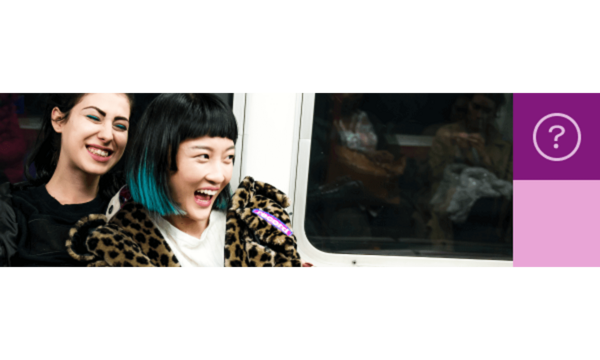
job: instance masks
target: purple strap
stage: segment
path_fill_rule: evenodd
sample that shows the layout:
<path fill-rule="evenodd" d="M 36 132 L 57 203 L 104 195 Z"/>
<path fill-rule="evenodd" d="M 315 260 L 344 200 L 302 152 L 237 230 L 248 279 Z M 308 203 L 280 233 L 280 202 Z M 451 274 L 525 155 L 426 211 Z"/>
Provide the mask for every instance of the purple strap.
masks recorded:
<path fill-rule="evenodd" d="M 253 213 L 269 223 L 269 224 L 273 226 L 288 236 L 291 236 L 293 233 L 285 224 L 276 217 L 269 213 L 259 209 L 253 209 L 252 212 Z"/>

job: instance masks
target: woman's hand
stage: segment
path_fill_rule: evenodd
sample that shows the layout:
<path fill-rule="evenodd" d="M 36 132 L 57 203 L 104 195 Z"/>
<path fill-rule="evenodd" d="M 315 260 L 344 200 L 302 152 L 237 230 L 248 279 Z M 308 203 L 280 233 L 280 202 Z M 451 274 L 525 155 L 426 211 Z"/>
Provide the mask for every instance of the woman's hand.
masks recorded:
<path fill-rule="evenodd" d="M 301 261 L 301 265 L 302 263 L 301 267 L 313 267 L 314 265 L 312 263 L 306 262 L 302 260 Z"/>
<path fill-rule="evenodd" d="M 483 137 L 478 133 L 471 133 L 473 134 L 468 134 L 466 139 L 469 143 L 471 147 L 475 148 L 477 151 L 481 153 L 481 152 L 485 151 L 485 141 Z"/>
<path fill-rule="evenodd" d="M 471 144 L 469 140 L 469 134 L 468 134 L 464 132 L 460 132 L 458 133 L 452 137 L 453 142 L 461 149 L 466 149 L 470 148 Z"/>

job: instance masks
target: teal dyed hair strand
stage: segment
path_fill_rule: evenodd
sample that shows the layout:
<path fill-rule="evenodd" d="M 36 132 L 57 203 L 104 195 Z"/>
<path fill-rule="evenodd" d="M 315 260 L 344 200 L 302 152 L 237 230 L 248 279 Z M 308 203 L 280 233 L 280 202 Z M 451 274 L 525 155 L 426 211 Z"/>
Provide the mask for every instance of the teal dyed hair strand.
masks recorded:
<path fill-rule="evenodd" d="M 128 172 L 127 181 L 133 200 L 141 204 L 150 211 L 158 213 L 162 216 L 175 215 L 184 215 L 185 212 L 170 202 L 168 197 L 163 188 L 158 183 L 154 175 L 154 169 L 150 166 L 142 165 L 137 174 L 133 174 L 134 168 Z M 148 164 L 147 157 L 148 153 L 146 150 L 145 154 L 143 164 Z"/>
<path fill-rule="evenodd" d="M 219 196 L 216 200 L 215 204 L 215 208 L 218 210 L 227 210 L 227 202 L 223 196 Z"/>

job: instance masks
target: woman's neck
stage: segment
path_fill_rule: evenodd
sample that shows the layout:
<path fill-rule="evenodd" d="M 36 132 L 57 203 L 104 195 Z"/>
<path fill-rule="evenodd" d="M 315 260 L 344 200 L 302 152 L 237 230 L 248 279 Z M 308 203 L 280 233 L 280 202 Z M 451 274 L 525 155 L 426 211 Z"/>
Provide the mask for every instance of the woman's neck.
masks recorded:
<path fill-rule="evenodd" d="M 181 231 L 189 235 L 199 239 L 208 226 L 210 218 L 203 220 L 198 220 L 190 219 L 188 216 L 172 215 L 165 218 L 168 222 Z"/>
<path fill-rule="evenodd" d="M 97 196 L 99 189 L 99 184 L 100 176 L 83 172 L 82 170 L 72 168 L 61 163 L 60 158 L 56 169 L 50 180 L 46 185 L 46 191 L 62 205 L 73 204 L 80 204 L 90 202 Z"/>

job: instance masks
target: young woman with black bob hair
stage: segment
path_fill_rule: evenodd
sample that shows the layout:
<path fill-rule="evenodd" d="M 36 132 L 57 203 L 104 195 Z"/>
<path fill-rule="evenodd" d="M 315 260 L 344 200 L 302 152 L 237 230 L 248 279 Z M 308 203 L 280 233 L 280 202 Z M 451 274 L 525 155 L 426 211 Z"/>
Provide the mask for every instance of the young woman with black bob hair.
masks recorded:
<path fill-rule="evenodd" d="M 302 266 L 288 215 L 283 208 L 290 206 L 287 196 L 270 185 L 246 177 L 232 197 L 229 185 L 232 176 L 238 133 L 237 124 L 231 109 L 216 96 L 208 94 L 161 94 L 149 105 L 139 123 L 140 131 L 131 145 L 127 171 L 128 191 L 124 188 L 111 203 L 115 211 L 107 217 L 93 216 L 79 223 L 72 231 L 67 245 L 72 256 L 93 266 Z"/>
<path fill-rule="evenodd" d="M 66 242 L 70 229 L 82 218 L 90 214 L 104 214 L 111 196 L 124 184 L 124 177 L 111 171 L 123 156 L 128 139 L 130 114 L 134 96 L 128 94 L 48 94 L 42 120 L 42 127 L 33 150 L 26 164 L 25 171 L 28 181 L 17 184 L 3 183 L 0 187 L 0 266 L 83 266 L 81 262 L 76 261 L 67 253 Z M 35 178 L 28 172 L 32 164 L 36 168 Z"/>

